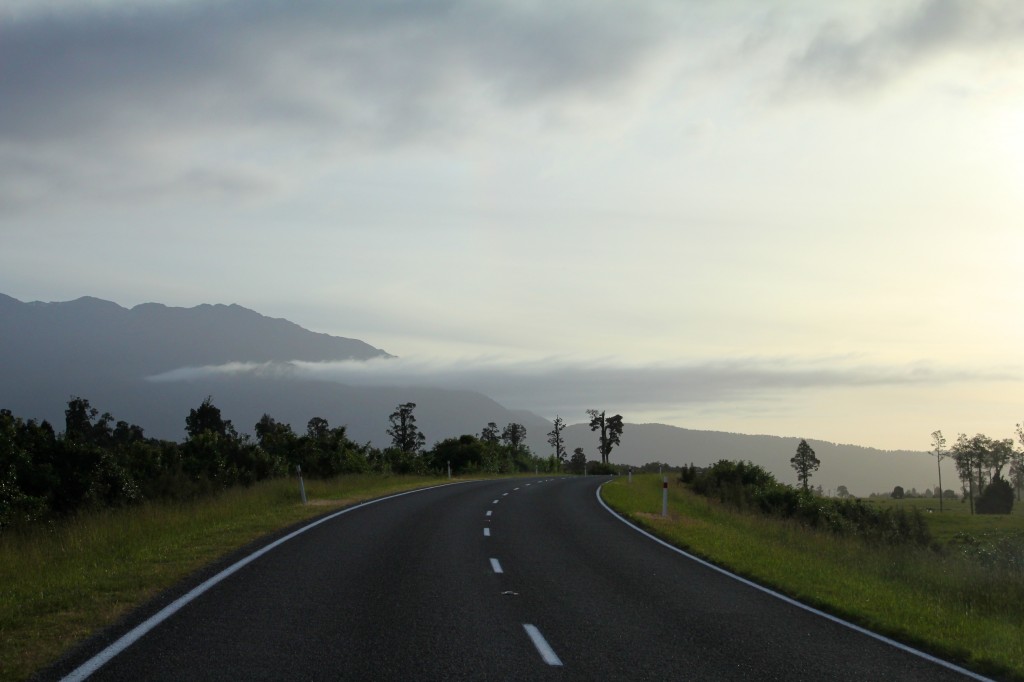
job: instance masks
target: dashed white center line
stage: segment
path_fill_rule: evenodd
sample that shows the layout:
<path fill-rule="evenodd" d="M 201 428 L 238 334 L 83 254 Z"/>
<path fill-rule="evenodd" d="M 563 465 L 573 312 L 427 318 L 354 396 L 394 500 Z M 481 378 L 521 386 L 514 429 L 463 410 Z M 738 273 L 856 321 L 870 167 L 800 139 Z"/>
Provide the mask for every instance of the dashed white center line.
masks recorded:
<path fill-rule="evenodd" d="M 490 529 L 488 528 L 484 528 L 483 530 L 483 534 L 485 537 L 489 537 L 490 535 Z"/>
<path fill-rule="evenodd" d="M 489 517 L 492 516 L 493 511 L 492 510 L 488 510 L 485 515 Z"/>
<path fill-rule="evenodd" d="M 496 574 L 502 574 L 503 572 L 502 568 L 497 558 L 490 558 L 490 561 L 492 568 Z"/>
<path fill-rule="evenodd" d="M 510 493 L 507 492 L 505 494 L 504 492 L 502 496 L 506 496 Z"/>
<path fill-rule="evenodd" d="M 513 491 L 517 491 L 521 488 L 517 487 L 513 489 Z"/>
<path fill-rule="evenodd" d="M 537 627 L 531 624 L 522 625 L 546 664 L 553 666 L 563 666 L 562 662 L 544 638 Z"/>
<path fill-rule="evenodd" d="M 500 500 L 496 499 L 492 501 L 492 504 L 498 504 Z"/>

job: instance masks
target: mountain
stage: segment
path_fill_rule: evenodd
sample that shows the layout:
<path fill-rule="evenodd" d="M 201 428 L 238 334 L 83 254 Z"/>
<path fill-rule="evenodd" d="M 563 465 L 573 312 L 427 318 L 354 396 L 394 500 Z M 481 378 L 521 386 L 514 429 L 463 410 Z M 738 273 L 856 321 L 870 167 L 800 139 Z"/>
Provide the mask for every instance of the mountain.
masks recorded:
<path fill-rule="evenodd" d="M 394 357 L 361 341 L 311 332 L 287 320 L 266 317 L 237 305 L 202 305 L 192 308 L 175 308 L 149 302 L 129 309 L 90 296 L 62 303 L 24 303 L 0 293 L 0 406 L 24 418 L 47 419 L 60 432 L 68 398 L 81 395 L 100 411 L 143 427 L 147 435 L 177 441 L 184 437 L 185 417 L 209 395 L 240 433 L 251 433 L 264 412 L 302 432 L 311 417 L 323 417 L 332 426 L 346 425 L 351 439 L 387 446 L 388 417 L 400 403 L 415 402 L 417 423 L 430 445 L 443 438 L 478 432 L 491 420 L 500 426 L 515 421 L 527 427 L 527 444 L 541 456 L 552 452 L 546 438 L 552 423 L 532 413 L 508 409 L 478 392 L 408 387 L 360 387 L 298 378 L 287 371 L 289 361 L 363 360 Z M 745 459 L 765 467 L 781 481 L 796 483 L 790 462 L 800 438 L 700 431 L 659 424 L 625 424 L 622 442 L 612 453 L 612 462 L 639 465 L 656 460 L 673 465 L 708 465 L 720 459 Z M 822 465 L 811 481 L 829 490 L 843 484 L 855 495 L 890 490 L 896 485 L 922 490 L 935 485 L 935 460 L 920 452 L 894 452 L 809 440 Z M 283 370 L 240 374 L 195 373 L 177 381 L 153 381 L 146 378 L 183 368 L 226 364 L 234 362 L 266 363 Z M 568 453 L 581 446 L 590 459 L 597 459 L 597 437 L 584 422 L 566 427 Z"/>
<path fill-rule="evenodd" d="M 417 421 L 430 443 L 454 434 L 477 433 L 489 420 L 502 424 L 517 420 L 535 432 L 546 431 L 549 423 L 533 414 L 511 411 L 479 393 L 436 389 L 366 388 L 291 378 L 286 373 L 244 377 L 199 375 L 191 380 L 156 382 L 146 378 L 182 368 L 225 364 L 233 362 L 284 363 L 294 360 L 316 362 L 394 357 L 362 341 L 312 332 L 286 320 L 267 317 L 237 305 L 204 305 L 182 309 L 149 302 L 129 309 L 90 296 L 59 303 L 25 302 L 0 294 L 0 405 L 25 418 L 47 419 L 60 431 L 69 397 L 82 396 L 100 411 L 143 427 L 147 435 L 179 441 L 184 436 L 185 417 L 209 395 L 240 433 L 254 433 L 254 426 L 264 412 L 302 432 L 310 417 L 323 417 L 333 426 L 347 425 L 352 439 L 387 445 L 388 416 L 401 402 L 417 402 Z"/>

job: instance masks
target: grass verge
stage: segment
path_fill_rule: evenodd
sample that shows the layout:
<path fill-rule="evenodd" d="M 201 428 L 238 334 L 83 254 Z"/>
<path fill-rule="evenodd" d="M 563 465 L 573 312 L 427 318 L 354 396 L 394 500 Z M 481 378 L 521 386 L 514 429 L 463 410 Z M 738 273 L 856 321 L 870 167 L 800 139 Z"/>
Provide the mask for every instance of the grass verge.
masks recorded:
<path fill-rule="evenodd" d="M 932 550 L 913 547 L 869 546 L 858 540 L 810 530 L 796 523 L 736 512 L 674 484 L 669 488 L 669 518 L 661 518 L 662 490 L 660 476 L 634 476 L 631 484 L 621 477 L 603 486 L 602 496 L 610 506 L 663 539 L 759 583 L 885 635 L 1000 679 L 1024 679 L 1024 581 L 1019 571 L 988 568 L 953 553 L 941 554 Z"/>
<path fill-rule="evenodd" d="M 0 535 L 0 680 L 23 680 L 60 657 L 68 649 L 197 570 L 264 535 L 325 512 L 379 496 L 444 482 L 448 479 L 364 475 L 306 482 L 310 505 L 299 504 L 297 481 L 289 479 L 268 480 L 247 489 L 232 489 L 217 496 L 186 504 L 153 504 L 81 516 L 64 522 Z"/>

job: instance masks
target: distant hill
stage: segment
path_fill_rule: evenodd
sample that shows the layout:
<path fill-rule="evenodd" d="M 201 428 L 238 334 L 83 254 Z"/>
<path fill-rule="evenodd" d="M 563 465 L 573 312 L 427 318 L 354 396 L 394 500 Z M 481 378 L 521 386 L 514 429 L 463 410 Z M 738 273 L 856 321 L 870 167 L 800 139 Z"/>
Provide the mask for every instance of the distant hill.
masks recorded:
<path fill-rule="evenodd" d="M 143 427 L 148 435 L 171 440 L 183 439 L 186 414 L 209 396 L 241 433 L 251 433 L 264 412 L 302 432 L 310 417 L 323 417 L 332 426 L 347 425 L 351 439 L 387 446 L 388 415 L 401 403 L 415 401 L 417 421 L 429 445 L 444 438 L 478 432 L 491 420 L 501 426 L 515 420 L 527 427 L 527 442 L 535 453 L 546 456 L 552 451 L 546 441 L 551 422 L 527 411 L 509 410 L 479 392 L 401 387 L 359 387 L 297 378 L 285 372 L 241 376 L 198 374 L 194 379 L 160 382 L 145 379 L 177 369 L 235 362 L 270 363 L 385 358 L 393 356 L 362 341 L 311 332 L 287 320 L 270 318 L 236 305 L 202 305 L 192 308 L 174 308 L 150 302 L 130 309 L 89 296 L 65 303 L 25 303 L 0 294 L 0 406 L 22 417 L 49 420 L 58 431 L 63 430 L 65 405 L 71 396 L 85 397 L 99 410 Z M 800 439 L 691 430 L 667 425 L 626 423 L 621 445 L 612 452 L 612 462 L 638 465 L 648 462 L 707 465 L 719 459 L 748 459 L 771 470 L 780 481 L 796 483 L 789 462 Z M 935 485 L 935 460 L 920 452 L 887 452 L 850 445 L 839 445 L 808 439 L 823 464 L 811 480 L 828 490 L 844 484 L 855 495 L 890 490 L 896 485 L 922 490 Z M 596 435 L 583 422 L 566 427 L 568 451 L 581 446 L 590 459 L 597 459 Z M 947 462 L 949 482 L 954 475 Z"/>
<path fill-rule="evenodd" d="M 0 408 L 11 409 L 17 416 L 49 420 L 59 432 L 63 427 L 63 411 L 70 396 L 82 396 L 100 411 L 143 427 L 147 435 L 179 441 L 184 436 L 185 417 L 209 395 L 240 432 L 253 434 L 255 424 L 264 412 L 302 432 L 311 417 L 323 417 L 333 426 L 348 425 L 352 439 L 387 445 L 388 416 L 400 402 L 417 402 L 416 420 L 430 443 L 454 434 L 477 433 L 491 420 L 503 425 L 516 420 L 535 433 L 548 430 L 548 422 L 533 414 L 509 410 L 479 393 L 425 388 L 367 388 L 277 376 L 247 377 L 203 376 L 190 380 L 157 383 L 146 379 L 178 368 L 228 364 L 232 362 L 283 363 L 293 360 L 316 362 L 394 357 L 362 341 L 312 332 L 286 320 L 267 317 L 237 305 L 205 305 L 180 309 L 150 302 L 127 309 L 111 302 L 89 297 L 60 303 L 22 302 L 0 293 Z"/>
<path fill-rule="evenodd" d="M 751 461 L 771 471 L 779 481 L 796 485 L 797 479 L 790 462 L 800 441 L 800 437 L 783 437 L 767 435 L 753 435 L 695 430 L 660 424 L 635 424 L 625 423 L 621 445 L 612 451 L 612 462 L 637 465 L 657 461 L 675 466 L 691 464 L 706 466 L 722 459 Z M 852 494 L 865 496 L 873 492 L 888 492 L 898 484 L 906 489 L 916 488 L 921 492 L 938 484 L 935 459 L 923 452 L 905 451 L 886 451 L 858 446 L 838 444 L 807 438 L 821 464 L 819 470 L 812 475 L 811 483 L 833 491 L 840 485 L 845 485 Z M 565 430 L 570 453 L 576 447 L 583 447 L 589 459 L 597 459 L 597 435 L 585 424 L 573 424 Z M 948 460 L 944 468 L 944 487 L 954 488 L 955 475 Z"/>

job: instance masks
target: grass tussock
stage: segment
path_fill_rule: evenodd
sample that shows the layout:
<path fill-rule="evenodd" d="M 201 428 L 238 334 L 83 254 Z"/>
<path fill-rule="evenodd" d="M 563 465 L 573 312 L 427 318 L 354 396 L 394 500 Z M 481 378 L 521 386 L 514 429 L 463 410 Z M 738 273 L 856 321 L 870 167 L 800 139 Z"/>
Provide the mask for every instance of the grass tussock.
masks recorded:
<path fill-rule="evenodd" d="M 442 482 L 435 478 L 358 475 L 305 483 L 311 505 L 300 504 L 296 479 L 272 479 L 247 488 L 233 488 L 213 497 L 189 503 L 155 503 L 124 509 L 109 510 L 0 534 L 0 680 L 22 680 L 58 658 L 68 648 L 204 566 L 266 534 L 340 507 L 378 496 Z"/>
<path fill-rule="evenodd" d="M 614 508 L 669 541 L 755 581 L 874 630 L 978 670 L 1007 679 L 1024 679 L 1024 575 L 1016 567 L 986 564 L 952 546 L 932 547 L 868 543 L 861 539 L 809 528 L 798 522 L 737 511 L 715 500 L 697 496 L 678 484 L 669 489 L 669 518 L 661 518 L 661 477 L 635 476 L 632 484 L 621 478 L 603 486 L 602 496 Z"/>

